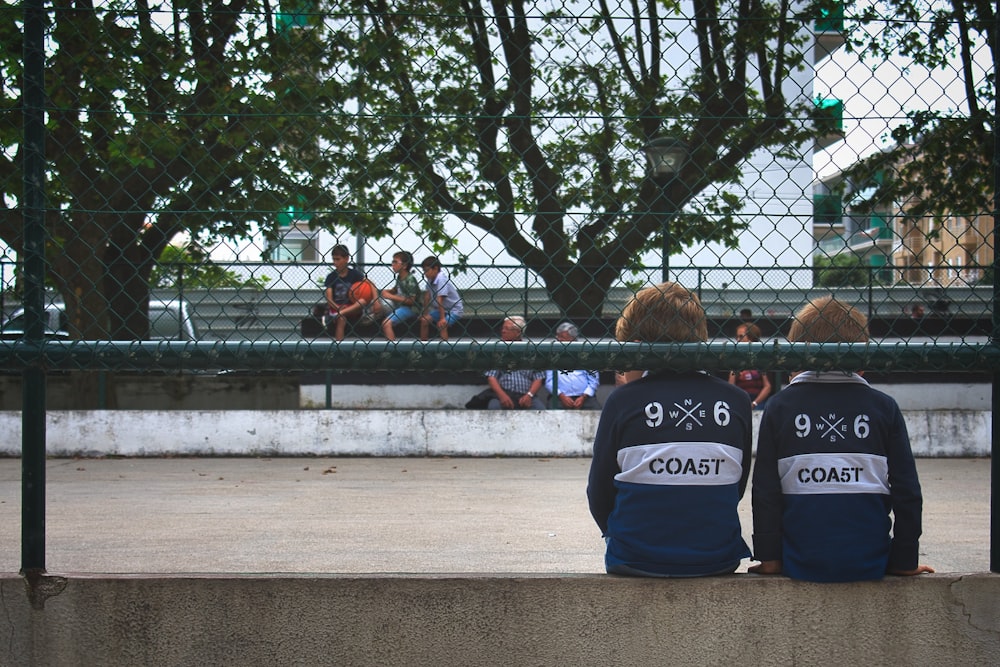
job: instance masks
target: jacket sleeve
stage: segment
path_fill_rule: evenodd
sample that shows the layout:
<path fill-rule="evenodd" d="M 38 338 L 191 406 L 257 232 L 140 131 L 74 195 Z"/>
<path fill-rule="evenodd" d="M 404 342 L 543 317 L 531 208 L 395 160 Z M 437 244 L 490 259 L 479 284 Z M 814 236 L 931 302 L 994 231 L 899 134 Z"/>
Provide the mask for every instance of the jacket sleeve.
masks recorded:
<path fill-rule="evenodd" d="M 614 478 L 619 472 L 617 457 L 618 447 L 613 406 L 605 406 L 600 419 L 595 440 L 593 457 L 588 481 L 587 494 L 590 511 L 603 536 L 607 534 L 608 519 L 614 507 L 617 490 L 614 483 Z"/>
<path fill-rule="evenodd" d="M 777 454 L 776 431 L 772 420 L 768 419 L 769 411 L 765 410 L 758 435 L 757 454 L 753 470 L 752 499 L 754 559 L 761 561 L 782 560 L 782 539 L 783 499 L 777 464 Z"/>
<path fill-rule="evenodd" d="M 741 475 L 739 485 L 739 498 L 742 499 L 745 493 L 751 474 L 751 466 L 753 459 L 753 436 L 752 411 L 748 394 L 740 407 L 740 416 L 746 426 L 741 445 L 742 455 L 743 453 Z"/>
<path fill-rule="evenodd" d="M 892 542 L 887 569 L 897 571 L 907 571 L 918 567 L 919 551 L 919 538 L 922 532 L 922 493 L 905 423 L 897 405 L 895 411 L 887 448 L 888 470 L 892 511 L 894 517 Z"/>

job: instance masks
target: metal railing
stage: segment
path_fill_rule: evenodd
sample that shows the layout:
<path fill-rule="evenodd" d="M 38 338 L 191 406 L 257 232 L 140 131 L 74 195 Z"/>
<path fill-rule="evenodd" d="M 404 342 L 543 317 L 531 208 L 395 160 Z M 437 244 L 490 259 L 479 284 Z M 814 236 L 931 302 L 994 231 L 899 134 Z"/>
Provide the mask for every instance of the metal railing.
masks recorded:
<path fill-rule="evenodd" d="M 809 279 L 825 272 L 851 272 L 859 270 L 835 267 L 805 270 L 800 267 L 772 267 L 768 269 L 688 266 L 675 269 L 676 280 L 697 293 L 709 318 L 749 317 L 755 320 L 779 322 L 789 318 L 803 303 L 828 293 L 864 312 L 869 319 L 910 317 L 917 305 L 931 318 L 987 320 L 992 316 L 993 285 L 956 281 L 949 286 L 929 281 L 919 284 L 884 285 L 877 277 L 892 267 L 864 267 L 866 279 L 855 285 L 767 287 L 766 275 L 785 275 L 792 279 Z M 150 294 L 151 300 L 181 300 L 187 303 L 200 340 L 256 340 L 279 341 L 300 339 L 300 324 L 324 298 L 320 284 L 331 268 L 323 263 L 216 262 L 217 266 L 250 279 L 279 275 L 281 280 L 268 280 L 260 287 L 187 287 L 183 278 L 190 265 L 175 266 L 178 278 L 174 287 L 153 289 Z M 522 315 L 527 321 L 559 319 L 564 313 L 534 272 L 521 265 L 470 265 L 467 273 L 457 275 L 465 308 L 465 319 L 496 320 L 508 315 Z M 636 290 L 623 284 L 609 289 L 601 308 L 601 320 L 614 320 Z M 391 286 L 391 271 L 385 265 L 367 265 L 366 272 L 379 286 Z M 22 304 L 15 293 L 0 291 L 0 307 L 7 316 Z M 18 262 L 0 262 L 4 275 L 22 273 Z M 637 271 L 651 284 L 660 270 L 656 266 Z M 62 300 L 57 292 L 47 291 L 45 303 Z M 971 274 L 972 267 L 948 267 Z M 934 267 L 907 267 L 930 273 Z M 489 270 L 501 278 L 488 282 Z"/>

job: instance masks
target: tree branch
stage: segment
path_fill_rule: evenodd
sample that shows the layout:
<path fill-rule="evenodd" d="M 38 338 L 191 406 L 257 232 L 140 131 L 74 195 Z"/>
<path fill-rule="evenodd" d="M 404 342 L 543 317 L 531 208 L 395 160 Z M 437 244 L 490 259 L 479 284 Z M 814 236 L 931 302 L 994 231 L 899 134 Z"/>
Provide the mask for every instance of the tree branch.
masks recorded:
<path fill-rule="evenodd" d="M 513 111 L 507 118 L 506 123 L 510 133 L 510 143 L 526 170 L 536 204 L 536 213 L 533 223 L 533 229 L 546 253 L 553 258 L 567 256 L 566 238 L 562 223 L 565 213 L 558 191 L 559 178 L 549 165 L 535 139 L 533 128 L 533 101 L 532 97 L 533 71 L 530 54 L 532 40 L 521 0 L 512 0 L 511 5 L 513 24 L 507 14 L 503 0 L 492 0 L 503 51 L 508 64 Z"/>
<path fill-rule="evenodd" d="M 612 43 L 612 48 L 618 62 L 619 68 L 631 88 L 635 90 L 639 89 L 640 85 L 633 71 L 621 38 L 615 26 L 606 0 L 600 0 L 600 10 L 602 19 Z M 637 56 L 640 78 L 645 79 L 647 74 L 647 68 L 645 60 L 645 55 L 641 47 L 641 41 L 637 40 Z M 633 0 L 634 23 L 638 32 L 641 24 L 639 18 L 635 0 Z M 657 51 L 658 53 L 658 35 L 657 38 Z M 655 13 L 655 2 L 651 2 L 654 6 Z M 655 36 L 657 31 L 653 30 Z"/>

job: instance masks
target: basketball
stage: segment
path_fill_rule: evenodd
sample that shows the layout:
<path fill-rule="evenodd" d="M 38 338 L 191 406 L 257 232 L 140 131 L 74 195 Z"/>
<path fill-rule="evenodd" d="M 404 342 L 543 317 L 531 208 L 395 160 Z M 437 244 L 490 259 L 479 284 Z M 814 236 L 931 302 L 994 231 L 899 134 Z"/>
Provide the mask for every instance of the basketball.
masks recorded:
<path fill-rule="evenodd" d="M 350 289 L 349 296 L 351 302 L 356 303 L 360 301 L 364 301 L 366 305 L 372 304 L 375 298 L 375 289 L 373 284 L 369 280 L 365 280 L 353 284 Z"/>

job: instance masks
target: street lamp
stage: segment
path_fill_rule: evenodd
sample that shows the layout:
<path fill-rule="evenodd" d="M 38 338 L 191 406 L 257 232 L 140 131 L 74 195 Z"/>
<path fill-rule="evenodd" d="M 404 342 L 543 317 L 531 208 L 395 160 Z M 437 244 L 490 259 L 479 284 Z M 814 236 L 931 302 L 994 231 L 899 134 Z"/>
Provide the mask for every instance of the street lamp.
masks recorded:
<path fill-rule="evenodd" d="M 660 187 L 659 197 L 664 203 L 660 207 L 663 229 L 663 258 L 662 281 L 666 283 L 669 279 L 669 261 L 671 241 L 670 222 L 673 211 L 664 210 L 666 202 L 666 191 L 668 186 L 676 176 L 687 156 L 688 148 L 687 143 L 672 137 L 659 137 L 648 142 L 643 148 L 647 161 L 650 174 Z"/>

